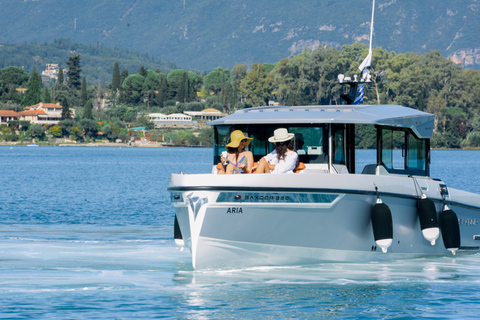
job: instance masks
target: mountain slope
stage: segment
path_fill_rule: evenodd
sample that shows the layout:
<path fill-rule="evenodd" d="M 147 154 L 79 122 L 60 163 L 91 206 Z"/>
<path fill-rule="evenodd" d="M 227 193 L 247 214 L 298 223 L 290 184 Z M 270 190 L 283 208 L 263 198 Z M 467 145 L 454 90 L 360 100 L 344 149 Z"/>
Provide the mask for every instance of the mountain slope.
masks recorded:
<path fill-rule="evenodd" d="M 115 46 L 147 53 L 152 56 L 176 63 L 183 67 L 201 70 L 210 70 L 218 66 L 230 68 L 237 63 L 274 62 L 289 56 L 291 52 L 300 52 L 305 47 L 312 49 L 319 45 L 328 45 L 336 47 L 358 41 L 368 44 L 371 0 L 345 0 L 341 1 L 325 0 L 282 0 L 272 1 L 226 0 L 222 1 L 208 0 L 165 0 L 151 1 L 129 0 L 84 0 L 75 2 L 59 0 L 0 0 L 4 14 L 0 24 L 0 42 L 50 42 L 57 38 L 68 38 L 77 42 L 91 44 L 102 43 L 111 47 Z M 374 45 L 398 52 L 425 52 L 437 48 L 443 55 L 455 57 L 467 67 L 480 68 L 480 38 L 475 34 L 480 28 L 480 0 L 452 0 L 448 1 L 428 0 L 376 0 Z"/>

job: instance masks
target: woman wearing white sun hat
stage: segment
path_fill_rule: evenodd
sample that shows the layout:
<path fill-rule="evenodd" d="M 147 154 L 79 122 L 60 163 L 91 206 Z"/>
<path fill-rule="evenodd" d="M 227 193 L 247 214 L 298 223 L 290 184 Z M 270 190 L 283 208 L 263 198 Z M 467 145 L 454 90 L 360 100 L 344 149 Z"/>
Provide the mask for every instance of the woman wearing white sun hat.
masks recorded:
<path fill-rule="evenodd" d="M 288 130 L 284 128 L 279 128 L 274 131 L 274 135 L 268 139 L 270 142 L 275 143 L 275 150 L 261 159 L 258 164 L 259 165 L 252 168 L 252 172 L 254 169 L 256 173 L 292 173 L 296 166 L 298 158 L 298 154 L 295 152 L 291 141 L 294 136 L 293 132 L 288 134 Z"/>

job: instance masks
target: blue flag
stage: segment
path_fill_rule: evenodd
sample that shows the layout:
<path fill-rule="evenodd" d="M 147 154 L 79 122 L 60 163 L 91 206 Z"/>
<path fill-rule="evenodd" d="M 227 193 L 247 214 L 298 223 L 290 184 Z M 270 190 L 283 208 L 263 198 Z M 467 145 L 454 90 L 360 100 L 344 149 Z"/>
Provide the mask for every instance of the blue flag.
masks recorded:
<path fill-rule="evenodd" d="M 354 105 L 359 105 L 363 104 L 364 88 L 364 83 L 361 83 L 358 89 L 356 97 L 354 103 Z"/>

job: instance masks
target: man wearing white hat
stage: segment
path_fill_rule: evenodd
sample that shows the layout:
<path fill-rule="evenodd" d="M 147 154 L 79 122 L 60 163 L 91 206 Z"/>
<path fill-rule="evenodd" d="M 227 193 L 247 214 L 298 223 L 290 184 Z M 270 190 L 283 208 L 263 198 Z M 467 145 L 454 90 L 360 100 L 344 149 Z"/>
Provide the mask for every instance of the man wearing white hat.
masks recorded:
<path fill-rule="evenodd" d="M 256 173 L 293 173 L 297 163 L 298 155 L 294 150 L 293 146 L 291 143 L 292 138 L 294 137 L 294 133 L 288 133 L 288 130 L 284 128 L 279 128 L 274 131 L 274 135 L 267 140 L 270 142 L 275 143 L 275 150 L 261 159 L 258 165 L 253 167 Z"/>

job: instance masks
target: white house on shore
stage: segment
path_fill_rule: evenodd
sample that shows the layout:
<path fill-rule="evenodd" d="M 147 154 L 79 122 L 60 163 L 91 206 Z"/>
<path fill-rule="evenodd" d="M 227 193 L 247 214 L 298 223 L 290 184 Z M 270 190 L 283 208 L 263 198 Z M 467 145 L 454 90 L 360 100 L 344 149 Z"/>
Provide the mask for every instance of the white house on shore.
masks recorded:
<path fill-rule="evenodd" d="M 218 119 L 227 116 L 227 114 L 220 111 L 216 109 L 210 108 L 209 109 L 205 109 L 201 111 L 184 111 L 184 113 L 188 115 L 204 121 L 210 121 Z"/>
<path fill-rule="evenodd" d="M 194 117 L 203 121 L 209 121 L 221 118 L 227 115 L 215 109 L 206 109 L 202 111 L 184 111 L 184 115 L 179 113 L 167 115 L 160 113 L 152 113 L 148 114 L 150 121 L 154 123 L 155 128 L 171 126 L 198 127 L 198 122 L 192 119 Z"/>
<path fill-rule="evenodd" d="M 193 127 L 199 126 L 197 122 L 192 120 L 192 117 L 184 114 L 173 114 L 167 115 L 160 113 L 151 113 L 147 115 L 152 123 L 153 121 L 155 128 L 170 126 L 195 126 Z"/>
<path fill-rule="evenodd" d="M 32 123 L 47 125 L 54 125 L 58 123 L 61 119 L 62 115 L 62 106 L 57 104 L 49 103 L 44 103 L 40 103 L 29 107 L 26 107 L 24 111 L 18 112 L 20 115 L 22 120 L 28 121 Z M 74 117 L 75 113 L 75 109 L 70 109 L 71 117 Z"/>

